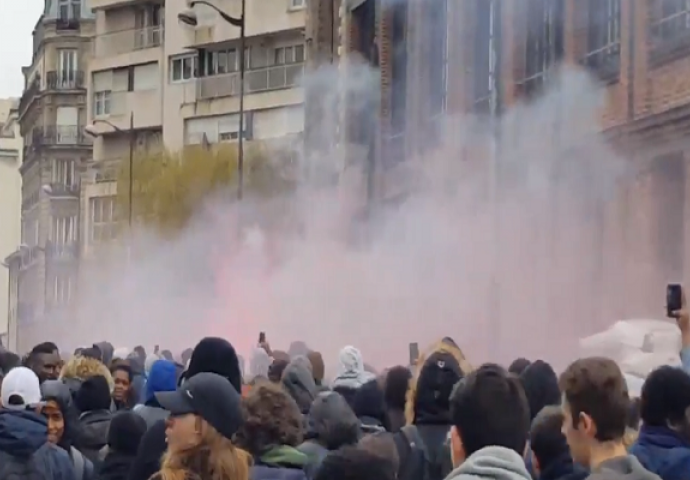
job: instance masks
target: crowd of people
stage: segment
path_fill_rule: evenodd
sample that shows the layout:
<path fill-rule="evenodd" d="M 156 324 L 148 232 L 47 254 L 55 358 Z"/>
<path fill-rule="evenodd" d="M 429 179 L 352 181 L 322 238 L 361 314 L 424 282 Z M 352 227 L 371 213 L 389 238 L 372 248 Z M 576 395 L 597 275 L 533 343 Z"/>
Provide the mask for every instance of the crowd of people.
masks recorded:
<path fill-rule="evenodd" d="M 421 355 L 410 365 L 392 366 L 379 374 L 366 367 L 357 348 L 348 345 L 339 352 L 339 375 L 326 382 L 323 355 L 305 347 L 274 352 L 265 341 L 257 346 L 246 370 L 233 345 L 227 339 L 208 337 L 176 357 L 171 352 L 116 349 L 106 342 L 76 351 L 67 359 L 53 342 L 38 344 L 23 358 L 7 350 L 0 351 L 0 479 L 61 480 L 485 480 L 689 480 L 690 472 L 690 320 L 684 310 L 678 318 L 683 344 L 681 355 L 684 367 L 662 366 L 648 374 L 639 398 L 632 398 L 620 367 L 611 359 L 596 357 L 577 359 L 558 375 L 546 361 L 517 359 L 507 368 L 493 363 L 472 367 L 453 338 L 445 337 Z"/>

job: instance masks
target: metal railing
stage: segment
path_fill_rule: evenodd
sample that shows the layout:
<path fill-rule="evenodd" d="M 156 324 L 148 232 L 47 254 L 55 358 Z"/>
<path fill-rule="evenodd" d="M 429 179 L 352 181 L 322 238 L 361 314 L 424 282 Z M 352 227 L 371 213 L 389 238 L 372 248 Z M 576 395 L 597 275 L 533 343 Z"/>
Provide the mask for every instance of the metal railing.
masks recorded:
<path fill-rule="evenodd" d="M 47 256 L 51 259 L 70 260 L 75 260 L 78 256 L 79 250 L 77 242 L 68 242 L 60 244 L 51 242 L 46 243 L 46 252 Z"/>
<path fill-rule="evenodd" d="M 652 57 L 659 56 L 671 56 L 678 52 L 690 49 L 690 9 L 682 7 L 678 12 L 651 23 L 650 28 L 651 43 L 650 54 Z M 651 58 L 652 62 L 657 59 Z"/>
<path fill-rule="evenodd" d="M 304 63 L 298 63 L 245 71 L 245 94 L 296 87 L 304 71 Z M 239 71 L 228 74 L 224 74 L 200 78 L 196 82 L 196 100 L 205 100 L 222 97 L 239 95 L 240 77 Z"/>
<path fill-rule="evenodd" d="M 60 70 L 56 71 L 49 71 L 46 75 L 46 86 L 47 90 L 70 90 L 83 89 L 85 86 L 84 78 L 85 78 L 84 72 L 79 70 Z"/>
<path fill-rule="evenodd" d="M 620 71 L 620 41 L 603 46 L 586 54 L 583 62 L 585 66 L 593 70 L 604 80 L 613 80 L 618 78 Z"/>
<path fill-rule="evenodd" d="M 32 133 L 32 146 L 45 145 L 92 145 L 92 138 L 85 134 L 83 125 L 75 125 L 73 126 L 56 126 L 36 127 Z"/>
<path fill-rule="evenodd" d="M 149 48 L 160 47 L 164 40 L 164 27 L 161 25 L 142 28 L 132 29 L 102 34 L 96 37 L 94 43 L 94 54 L 98 57 L 116 55 Z"/>
<path fill-rule="evenodd" d="M 25 90 L 20 99 L 19 106 L 19 110 L 20 114 L 25 111 L 28 106 L 33 100 L 40 92 L 41 88 L 41 82 L 40 75 L 36 73 L 36 75 L 27 89 Z"/>
<path fill-rule="evenodd" d="M 49 196 L 58 198 L 61 197 L 78 197 L 80 187 L 77 181 L 75 183 L 69 184 L 62 182 L 53 182 L 48 184 L 50 188 Z"/>

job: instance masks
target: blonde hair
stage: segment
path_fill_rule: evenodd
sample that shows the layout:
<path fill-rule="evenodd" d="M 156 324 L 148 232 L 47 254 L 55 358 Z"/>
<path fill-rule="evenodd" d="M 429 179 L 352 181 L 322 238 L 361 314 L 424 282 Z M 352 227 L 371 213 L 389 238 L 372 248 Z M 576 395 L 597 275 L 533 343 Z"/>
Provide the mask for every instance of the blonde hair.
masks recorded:
<path fill-rule="evenodd" d="M 247 452 L 236 447 L 230 440 L 223 436 L 214 428 L 202 419 L 201 439 L 198 445 L 188 449 L 172 451 L 169 447 L 163 458 L 160 471 L 152 477 L 167 480 L 209 479 L 214 480 L 248 480 L 250 467 L 252 462 L 251 457 Z"/>

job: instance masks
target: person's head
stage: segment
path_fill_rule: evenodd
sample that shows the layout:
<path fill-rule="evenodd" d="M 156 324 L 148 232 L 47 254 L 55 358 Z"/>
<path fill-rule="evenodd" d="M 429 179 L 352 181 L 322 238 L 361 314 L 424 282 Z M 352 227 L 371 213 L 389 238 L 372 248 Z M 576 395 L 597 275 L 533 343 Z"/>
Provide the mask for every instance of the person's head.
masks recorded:
<path fill-rule="evenodd" d="M 371 434 L 365 435 L 358 441 L 358 447 L 383 458 L 390 462 L 395 473 L 399 471 L 400 460 L 395 441 L 390 433 L 386 432 L 377 432 Z"/>
<path fill-rule="evenodd" d="M 406 395 L 412 374 L 409 368 L 404 366 L 395 366 L 389 370 L 386 374 L 384 386 L 384 396 L 387 408 L 403 411 L 405 407 Z"/>
<path fill-rule="evenodd" d="M 287 354 L 292 358 L 299 356 L 306 356 L 310 350 L 304 341 L 294 341 L 289 345 Z"/>
<path fill-rule="evenodd" d="M 532 457 L 532 464 L 538 476 L 543 471 L 556 462 L 560 462 L 564 455 L 569 455 L 569 448 L 565 437 L 562 432 L 564 417 L 563 412 L 560 406 L 547 406 L 540 411 L 533 420 L 530 429 L 529 443 Z"/>
<path fill-rule="evenodd" d="M 347 446 L 329 453 L 323 460 L 313 480 L 394 480 L 396 477 L 396 471 L 392 462 L 382 456 L 354 446 Z"/>
<path fill-rule="evenodd" d="M 41 407 L 41 395 L 39 379 L 35 372 L 26 367 L 16 367 L 9 372 L 5 377 L 0 388 L 0 403 L 4 409 L 19 410 L 34 410 Z"/>
<path fill-rule="evenodd" d="M 136 413 L 124 410 L 115 414 L 111 420 L 108 431 L 107 443 L 109 450 L 122 454 L 130 456 L 136 456 L 140 441 L 147 429 L 146 421 L 141 416 Z"/>
<path fill-rule="evenodd" d="M 177 387 L 177 367 L 173 362 L 166 360 L 157 360 L 152 366 L 147 379 L 145 394 L 145 402 L 150 403 L 155 401 L 155 394 L 159 392 L 168 392 L 175 391 Z"/>
<path fill-rule="evenodd" d="M 308 415 L 309 433 L 316 441 L 329 450 L 335 450 L 344 445 L 355 445 L 360 435 L 360 422 L 343 396 L 337 392 L 326 391 L 318 394 L 312 404 Z"/>
<path fill-rule="evenodd" d="M 509 372 L 519 376 L 523 373 L 523 372 L 531 363 L 529 360 L 523 357 L 519 357 L 512 362 L 508 369 Z"/>
<path fill-rule="evenodd" d="M 367 421 L 374 420 L 379 423 L 386 429 L 389 429 L 389 424 L 383 392 L 377 379 L 372 379 L 360 387 L 356 392 L 352 403 L 352 407 L 355 413 L 364 424 L 364 418 L 368 416 Z"/>
<path fill-rule="evenodd" d="M 217 337 L 206 337 L 197 344 L 192 353 L 185 377 L 188 379 L 201 372 L 208 372 L 215 373 L 227 379 L 238 392 L 241 392 L 242 384 L 242 376 L 237 355 L 235 349 L 227 340 Z"/>
<path fill-rule="evenodd" d="M 0 385 L 2 384 L 2 380 L 7 373 L 12 369 L 16 367 L 21 365 L 21 358 L 17 355 L 12 352 L 3 349 L 0 353 Z"/>
<path fill-rule="evenodd" d="M 170 361 L 174 361 L 174 359 L 173 355 L 171 351 L 167 349 L 165 349 L 160 352 L 160 357 L 163 359 Z"/>
<path fill-rule="evenodd" d="M 451 442 L 453 463 L 457 466 L 463 463 L 465 459 L 480 449 L 490 446 L 500 446 L 513 450 L 522 456 L 524 452 L 530 425 L 529 416 L 529 409 L 524 391 L 518 378 L 506 371 L 503 367 L 493 364 L 485 364 L 458 383 L 451 394 Z"/>
<path fill-rule="evenodd" d="M 60 380 L 48 380 L 41 384 L 42 403 L 42 413 L 47 420 L 48 426 L 48 439 L 51 443 L 56 444 L 68 450 L 75 438 L 76 438 L 78 417 L 77 412 L 72 399 L 72 395 L 68 386 Z"/>
<path fill-rule="evenodd" d="M 40 383 L 46 380 L 54 380 L 58 378 L 62 364 L 57 346 L 51 342 L 45 342 L 34 346 L 29 355 L 28 362 L 29 366 L 39 378 Z"/>
<path fill-rule="evenodd" d="M 129 403 L 131 399 L 131 389 L 133 377 L 133 373 L 131 367 L 125 363 L 117 363 L 111 370 L 114 383 L 114 388 L 112 394 L 114 400 L 123 404 Z"/>
<path fill-rule="evenodd" d="M 315 351 L 311 351 L 306 355 L 312 366 L 312 372 L 315 383 L 320 386 L 323 382 L 324 377 L 325 373 L 325 366 L 323 358 L 320 352 Z"/>
<path fill-rule="evenodd" d="M 590 357 L 576 360 L 561 374 L 559 382 L 562 393 L 562 409 L 564 414 L 563 431 L 568 443 L 573 459 L 584 466 L 590 466 L 593 451 L 597 449 L 603 444 L 614 445 L 622 443 L 626 428 L 629 404 L 627 385 L 619 366 L 611 359 L 600 357 Z"/>
<path fill-rule="evenodd" d="M 111 394 L 109 382 L 104 376 L 96 375 L 83 381 L 77 391 L 74 397 L 75 405 L 81 413 L 95 411 L 110 410 L 111 404 Z"/>
<path fill-rule="evenodd" d="M 690 432 L 687 413 L 690 407 L 690 376 L 680 368 L 668 366 L 662 366 L 651 372 L 647 378 L 643 386 L 640 399 L 640 416 L 644 425 L 655 427 L 668 427 L 684 433 Z"/>
<path fill-rule="evenodd" d="M 280 359 L 274 358 L 274 359 L 269 368 L 268 375 L 269 380 L 274 383 L 280 383 L 283 373 L 285 369 L 289 364 L 289 360 L 284 359 Z"/>
<path fill-rule="evenodd" d="M 530 420 L 534 419 L 539 412 L 546 406 L 553 405 L 560 405 L 561 397 L 558 382 L 558 378 L 551 365 L 541 360 L 536 360 L 524 369 L 519 377 L 526 395 L 530 409 Z"/>
<path fill-rule="evenodd" d="M 278 385 L 265 381 L 254 386 L 242 402 L 242 407 L 244 422 L 234 438 L 239 446 L 253 455 L 259 455 L 272 446 L 298 446 L 302 441 L 303 418 L 295 400 Z"/>

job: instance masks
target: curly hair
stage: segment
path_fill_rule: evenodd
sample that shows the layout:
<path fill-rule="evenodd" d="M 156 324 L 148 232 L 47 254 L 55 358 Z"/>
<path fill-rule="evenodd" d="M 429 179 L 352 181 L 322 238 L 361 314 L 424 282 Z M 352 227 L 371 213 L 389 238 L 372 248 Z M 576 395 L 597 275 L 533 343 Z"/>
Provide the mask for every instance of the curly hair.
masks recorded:
<path fill-rule="evenodd" d="M 262 455 L 269 447 L 284 445 L 296 447 L 303 441 L 303 418 L 299 408 L 294 399 L 277 385 L 264 381 L 257 384 L 242 401 L 242 408 L 244 419 L 244 424 L 234 437 L 238 445 L 254 456 Z"/>

